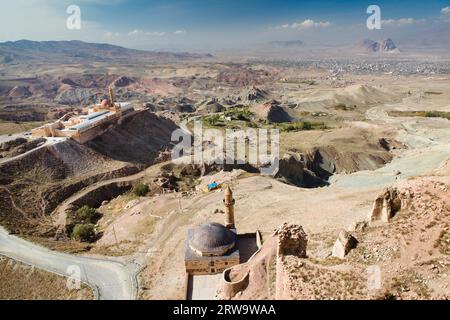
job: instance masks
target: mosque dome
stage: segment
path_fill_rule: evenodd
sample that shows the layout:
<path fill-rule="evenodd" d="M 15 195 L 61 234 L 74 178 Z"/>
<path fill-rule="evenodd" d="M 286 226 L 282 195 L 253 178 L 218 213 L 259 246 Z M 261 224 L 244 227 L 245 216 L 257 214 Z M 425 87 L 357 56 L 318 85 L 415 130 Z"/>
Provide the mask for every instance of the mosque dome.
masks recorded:
<path fill-rule="evenodd" d="M 225 254 L 235 246 L 236 240 L 236 234 L 232 231 L 224 226 L 218 223 L 207 223 L 209 224 L 204 224 L 199 227 L 194 229 L 190 241 L 190 245 L 191 249 L 195 251 L 199 254 L 203 256 L 220 256 Z"/>
<path fill-rule="evenodd" d="M 103 101 L 102 99 L 101 106 L 103 108 L 105 108 L 109 107 L 110 102 L 108 101 L 110 100 L 105 99 Z"/>

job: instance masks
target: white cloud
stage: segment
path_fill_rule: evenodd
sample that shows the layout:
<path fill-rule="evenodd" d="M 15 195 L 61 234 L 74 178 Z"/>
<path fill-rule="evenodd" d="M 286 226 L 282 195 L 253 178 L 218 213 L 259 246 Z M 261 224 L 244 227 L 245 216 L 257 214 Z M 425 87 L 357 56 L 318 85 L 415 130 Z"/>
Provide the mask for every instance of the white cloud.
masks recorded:
<path fill-rule="evenodd" d="M 128 35 L 129 36 L 134 36 L 140 34 L 144 33 L 142 32 L 144 31 L 136 29 L 134 30 L 129 32 Z"/>
<path fill-rule="evenodd" d="M 116 32 L 111 32 L 109 31 L 104 34 L 105 36 L 105 37 L 109 38 L 116 37 L 120 37 L 121 35 L 120 33 Z"/>
<path fill-rule="evenodd" d="M 146 36 L 163 36 L 167 33 L 163 32 L 147 31 L 145 31 L 137 29 L 131 31 L 126 35 L 131 36 L 137 36 L 141 35 Z"/>
<path fill-rule="evenodd" d="M 178 30 L 173 33 L 176 35 L 182 35 L 188 33 L 184 30 Z"/>
<path fill-rule="evenodd" d="M 395 27 L 400 27 L 410 25 L 425 23 L 426 21 L 426 19 L 421 19 L 405 18 L 402 18 L 398 19 L 392 19 L 382 20 L 382 26 Z"/>
<path fill-rule="evenodd" d="M 269 28 L 274 30 L 293 29 L 302 29 L 321 28 L 325 28 L 330 26 L 331 22 L 327 21 L 323 22 L 321 21 L 317 21 L 317 22 L 311 19 L 307 19 L 302 22 L 296 22 L 289 24 L 285 24 L 274 27 Z"/>
<path fill-rule="evenodd" d="M 446 7 L 442 8 L 440 12 L 445 15 L 450 15 L 450 7 Z"/>

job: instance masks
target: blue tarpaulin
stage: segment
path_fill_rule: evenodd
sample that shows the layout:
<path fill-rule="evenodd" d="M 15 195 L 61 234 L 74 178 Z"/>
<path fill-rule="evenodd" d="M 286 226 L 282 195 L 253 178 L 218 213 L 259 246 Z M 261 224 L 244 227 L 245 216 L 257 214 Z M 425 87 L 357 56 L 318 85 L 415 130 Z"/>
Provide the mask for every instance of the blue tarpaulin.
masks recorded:
<path fill-rule="evenodd" d="M 209 190 L 213 189 L 218 187 L 218 184 L 215 182 L 212 183 L 207 186 Z"/>

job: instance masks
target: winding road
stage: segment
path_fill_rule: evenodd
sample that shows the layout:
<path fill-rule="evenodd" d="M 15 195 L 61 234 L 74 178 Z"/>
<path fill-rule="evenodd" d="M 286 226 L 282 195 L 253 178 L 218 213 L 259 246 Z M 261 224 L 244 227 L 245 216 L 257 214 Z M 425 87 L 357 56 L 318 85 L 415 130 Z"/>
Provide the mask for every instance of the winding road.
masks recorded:
<path fill-rule="evenodd" d="M 81 281 L 87 283 L 92 287 L 96 299 L 105 300 L 129 300 L 136 299 L 137 291 L 137 285 L 136 274 L 138 270 L 138 266 L 133 264 L 124 264 L 117 261 L 100 259 L 89 257 L 70 255 L 53 251 L 29 242 L 9 234 L 4 228 L 0 227 L 0 255 L 13 259 L 46 271 L 69 277 L 74 277 L 79 273 Z"/>

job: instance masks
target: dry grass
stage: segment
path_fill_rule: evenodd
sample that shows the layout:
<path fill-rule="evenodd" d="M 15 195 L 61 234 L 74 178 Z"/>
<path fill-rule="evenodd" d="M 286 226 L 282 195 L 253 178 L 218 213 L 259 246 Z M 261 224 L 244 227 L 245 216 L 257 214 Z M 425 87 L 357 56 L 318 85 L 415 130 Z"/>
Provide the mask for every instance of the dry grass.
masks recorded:
<path fill-rule="evenodd" d="M 46 122 L 16 122 L 4 121 L 0 121 L 0 135 L 14 134 L 17 133 L 29 131 L 34 128 L 36 128 L 44 124 Z"/>
<path fill-rule="evenodd" d="M 1 256 L 0 257 L 0 288 L 0 299 L 5 300 L 93 300 L 93 294 L 91 289 L 84 285 L 78 290 L 69 290 L 67 287 L 67 278 L 44 271 L 36 269 L 32 267 Z"/>

